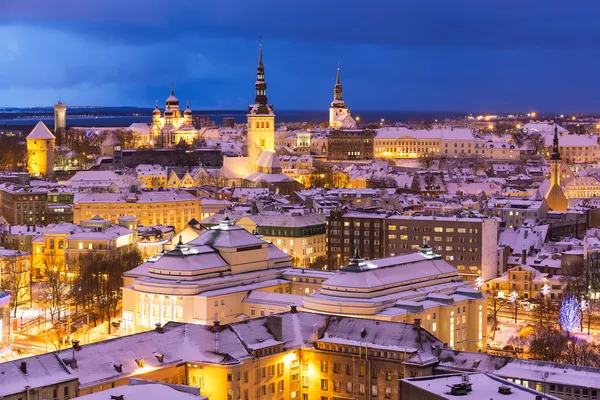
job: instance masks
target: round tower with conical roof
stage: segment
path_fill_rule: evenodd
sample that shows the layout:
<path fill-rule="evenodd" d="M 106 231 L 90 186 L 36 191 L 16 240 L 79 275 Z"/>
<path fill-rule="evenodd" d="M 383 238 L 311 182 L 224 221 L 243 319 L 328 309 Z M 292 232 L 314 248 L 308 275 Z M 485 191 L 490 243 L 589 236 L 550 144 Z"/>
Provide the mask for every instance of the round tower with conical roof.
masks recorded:
<path fill-rule="evenodd" d="M 49 178 L 53 177 L 55 142 L 55 137 L 41 120 L 38 123 L 26 138 L 28 158 L 27 163 L 29 173 L 33 176 L 40 176 Z"/>

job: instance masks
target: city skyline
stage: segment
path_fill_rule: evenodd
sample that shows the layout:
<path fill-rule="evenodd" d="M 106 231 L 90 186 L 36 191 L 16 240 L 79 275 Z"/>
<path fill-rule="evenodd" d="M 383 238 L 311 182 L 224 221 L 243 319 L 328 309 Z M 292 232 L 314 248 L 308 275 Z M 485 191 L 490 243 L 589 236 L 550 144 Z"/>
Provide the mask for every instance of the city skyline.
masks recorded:
<path fill-rule="evenodd" d="M 76 105 L 126 106 L 152 107 L 156 99 L 163 103 L 172 82 L 181 101 L 189 98 L 192 109 L 244 109 L 252 100 L 252 87 L 259 37 L 263 38 L 270 99 L 277 109 L 325 110 L 332 98 L 337 64 L 341 65 L 345 99 L 353 109 L 376 110 L 507 112 L 534 110 L 541 112 L 594 112 L 594 99 L 600 83 L 594 81 L 598 34 L 594 30 L 595 5 L 566 10 L 551 3 L 541 10 L 530 4 L 519 4 L 519 8 L 467 2 L 459 5 L 441 3 L 400 5 L 385 0 L 369 6 L 353 1 L 344 4 L 307 2 L 296 6 L 274 3 L 258 6 L 229 0 L 207 8 L 181 3 L 166 7 L 163 3 L 130 1 L 123 5 L 111 0 L 98 5 L 64 0 L 50 6 L 37 0 L 9 2 L 0 18 L 0 31 L 6 39 L 0 45 L 5 56 L 0 63 L 0 106 L 40 106 L 55 103 L 60 96 L 65 103 Z"/>

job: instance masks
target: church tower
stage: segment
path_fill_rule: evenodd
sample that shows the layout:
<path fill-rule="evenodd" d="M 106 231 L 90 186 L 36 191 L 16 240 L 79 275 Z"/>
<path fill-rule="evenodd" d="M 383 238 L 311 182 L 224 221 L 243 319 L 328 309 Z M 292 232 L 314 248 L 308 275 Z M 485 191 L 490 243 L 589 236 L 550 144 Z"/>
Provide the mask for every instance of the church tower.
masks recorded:
<path fill-rule="evenodd" d="M 351 127 L 355 125 L 355 121 L 350 117 L 350 110 L 343 99 L 343 90 L 340 77 L 340 69 L 338 65 L 337 71 L 336 82 L 334 88 L 334 97 L 329 110 L 330 115 L 329 124 L 330 128 L 334 128 L 337 129 Z"/>
<path fill-rule="evenodd" d="M 551 174 L 550 181 L 551 187 L 546 197 L 547 205 L 554 211 L 566 211 L 568 208 L 568 200 L 561 186 L 561 158 L 559 150 L 558 127 L 555 123 L 553 143 L 553 150 L 550 159 L 550 170 Z"/>
<path fill-rule="evenodd" d="M 247 117 L 248 121 L 247 134 L 247 148 L 251 171 L 257 169 L 256 162 L 262 151 L 266 151 L 275 152 L 275 137 L 274 130 L 275 116 L 273 112 L 273 106 L 268 104 L 266 91 L 267 85 L 265 78 L 263 60 L 262 44 L 260 44 L 257 71 L 257 77 L 255 85 L 255 97 L 254 104 L 249 105 Z"/>
<path fill-rule="evenodd" d="M 28 157 L 28 172 L 33 176 L 43 176 L 49 178 L 53 176 L 55 141 L 55 137 L 41 120 L 26 138 Z"/>

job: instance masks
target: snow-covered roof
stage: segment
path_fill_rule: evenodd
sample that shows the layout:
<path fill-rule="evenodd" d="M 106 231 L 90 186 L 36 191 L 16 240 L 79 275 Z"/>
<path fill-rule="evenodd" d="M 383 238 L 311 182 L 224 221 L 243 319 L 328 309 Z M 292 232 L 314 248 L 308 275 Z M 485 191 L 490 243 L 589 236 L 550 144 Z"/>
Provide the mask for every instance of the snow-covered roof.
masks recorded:
<path fill-rule="evenodd" d="M 499 394 L 499 387 L 504 386 L 510 388 L 510 394 L 506 395 L 512 400 L 536 400 L 542 397 L 542 393 L 529 388 L 498 377 L 492 374 L 476 373 L 469 373 L 468 380 L 471 386 L 471 390 L 465 397 L 470 398 L 474 398 L 482 400 L 503 398 L 505 395 Z M 431 393 L 432 397 L 426 398 L 446 399 L 451 400 L 457 398 L 457 395 L 450 394 L 450 389 L 453 385 L 462 384 L 465 377 L 461 374 L 450 374 L 446 375 L 435 375 L 416 378 L 407 378 L 401 380 L 401 387 L 406 386 L 414 386 L 421 392 Z M 559 400 L 558 398 L 551 395 L 544 395 L 548 400 Z"/>
<path fill-rule="evenodd" d="M 147 381 L 142 384 L 127 385 L 123 385 L 78 397 L 78 399 L 91 400 L 100 400 L 115 399 L 121 396 L 128 400 L 160 400 L 164 399 L 175 400 L 209 400 L 204 396 L 200 396 L 177 389 L 177 386 L 170 386 L 157 381 L 151 383 Z"/>
<path fill-rule="evenodd" d="M 46 126 L 42 121 L 39 121 L 27 137 L 27 139 L 55 139 L 55 137 Z"/>

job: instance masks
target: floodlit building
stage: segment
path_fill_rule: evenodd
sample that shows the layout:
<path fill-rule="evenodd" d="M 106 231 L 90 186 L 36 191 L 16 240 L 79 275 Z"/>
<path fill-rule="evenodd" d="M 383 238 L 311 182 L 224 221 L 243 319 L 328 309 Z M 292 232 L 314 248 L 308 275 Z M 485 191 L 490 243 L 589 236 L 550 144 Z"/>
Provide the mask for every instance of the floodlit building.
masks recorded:
<path fill-rule="evenodd" d="M 198 387 L 201 395 L 213 399 L 318 399 L 323 397 L 366 400 L 375 398 L 400 400 L 398 380 L 405 377 L 429 375 L 438 360 L 433 354 L 433 349 L 443 346 L 442 342 L 416 324 L 399 323 L 348 317 L 330 316 L 293 311 L 226 325 L 208 326 L 171 322 L 150 331 L 53 352 L 0 364 L 5 374 L 0 374 L 0 396 L 6 398 L 55 399 L 62 400 L 92 394 L 91 399 L 106 398 L 110 395 L 129 393 L 131 378 Z"/>
<path fill-rule="evenodd" d="M 261 44 L 259 52 L 259 59 L 257 69 L 257 78 L 255 84 L 255 103 L 248 106 L 247 121 L 247 135 L 246 139 L 247 157 L 225 157 L 223 160 L 222 177 L 227 185 L 251 187 L 276 186 L 283 187 L 287 186 L 289 190 L 293 189 L 295 181 L 283 173 L 281 164 L 275 151 L 275 117 L 273 105 L 268 103 L 262 48 Z"/>
<path fill-rule="evenodd" d="M 142 225 L 172 225 L 181 231 L 192 218 L 197 218 L 202 215 L 201 199 L 187 192 L 179 190 L 166 190 L 164 191 L 146 191 L 135 193 L 76 193 L 74 200 L 74 222 L 78 223 L 83 220 L 87 220 L 97 215 L 104 219 L 117 223 L 119 217 L 130 216 L 137 218 Z"/>
<path fill-rule="evenodd" d="M 28 171 L 32 176 L 52 177 L 54 173 L 54 165 L 55 137 L 41 120 L 26 138 L 27 148 L 27 157 L 28 155 L 27 166 Z"/>
<path fill-rule="evenodd" d="M 322 282 L 320 290 L 310 294 L 302 299 L 303 309 L 315 312 L 382 320 L 399 321 L 412 323 L 418 320 L 423 327 L 454 349 L 476 351 L 486 347 L 487 315 L 487 304 L 486 299 L 481 292 L 476 290 L 467 282 L 460 280 L 458 271 L 439 256 L 432 253 L 430 247 L 424 246 L 416 253 L 365 261 L 356 254 L 347 266 L 343 267 L 330 278 Z"/>
<path fill-rule="evenodd" d="M 151 131 L 152 137 L 149 144 L 164 147 L 172 147 L 180 143 L 192 144 L 198 137 L 198 130 L 193 127 L 192 120 L 192 112 L 188 103 L 183 113 L 180 112 L 179 100 L 175 96 L 173 86 L 169 96 L 165 102 L 165 110 L 163 114 L 158 106 L 158 100 L 152 114 L 152 124 Z"/>
<path fill-rule="evenodd" d="M 184 245 L 181 239 L 174 249 L 151 259 L 125 274 L 123 293 L 123 320 L 130 331 L 148 329 L 159 323 L 170 321 L 211 324 L 215 321 L 227 323 L 248 318 L 250 313 L 244 300 L 252 290 L 283 293 L 286 286 L 289 294 L 289 286 L 280 277 L 282 268 L 291 267 L 292 257 L 274 246 L 233 223 L 229 218 L 225 218 L 221 223 L 202 233 L 196 238 Z"/>

